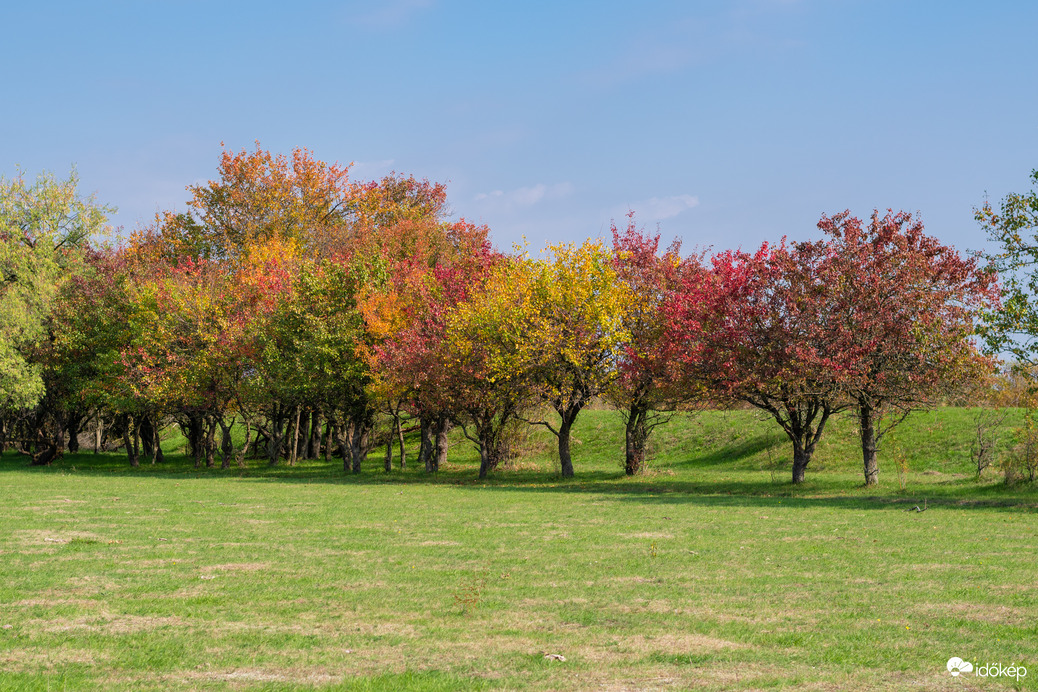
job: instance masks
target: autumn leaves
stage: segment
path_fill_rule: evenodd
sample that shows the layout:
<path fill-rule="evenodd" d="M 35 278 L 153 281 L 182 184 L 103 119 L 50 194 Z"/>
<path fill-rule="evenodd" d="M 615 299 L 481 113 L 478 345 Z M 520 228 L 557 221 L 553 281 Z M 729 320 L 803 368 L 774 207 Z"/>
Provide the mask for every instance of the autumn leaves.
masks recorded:
<path fill-rule="evenodd" d="M 320 162 L 304 149 L 280 157 L 258 149 L 224 153 L 216 180 L 190 187 L 189 213 L 164 213 L 120 247 L 84 248 L 72 280 L 61 283 L 50 338 L 35 357 L 48 374 L 48 394 L 36 404 L 39 416 L 61 427 L 72 415 L 114 419 L 132 451 L 143 434 L 154 445 L 162 426 L 176 420 L 187 432 L 197 464 L 229 463 L 235 452 L 231 431 L 236 424 L 248 431 L 245 445 L 262 446 L 270 464 L 299 454 L 300 421 L 307 421 L 306 438 L 342 455 L 344 468 L 357 471 L 374 443 L 376 422 L 414 420 L 428 440 L 455 424 L 479 448 L 483 478 L 503 459 L 506 427 L 518 420 L 543 425 L 556 436 L 562 475 L 574 475 L 570 433 L 581 411 L 594 400 L 610 401 L 627 422 L 625 469 L 635 474 L 644 462 L 645 444 L 660 411 L 744 402 L 769 412 L 793 442 L 793 482 L 800 482 L 830 415 L 854 407 L 862 424 L 865 477 L 876 482 L 875 444 L 885 413 L 930 404 L 951 386 L 986 366 L 968 340 L 976 315 L 995 301 L 994 278 L 923 232 L 920 222 L 903 214 L 874 215 L 867 226 L 845 213 L 821 220 L 825 240 L 766 245 L 753 253 L 731 251 L 682 257 L 678 245 L 661 251 L 658 237 L 640 233 L 633 220 L 613 231 L 612 246 L 597 241 L 549 246 L 539 257 L 493 250 L 487 227 L 446 219 L 444 186 L 393 174 L 377 182 L 351 183 L 347 168 Z"/>

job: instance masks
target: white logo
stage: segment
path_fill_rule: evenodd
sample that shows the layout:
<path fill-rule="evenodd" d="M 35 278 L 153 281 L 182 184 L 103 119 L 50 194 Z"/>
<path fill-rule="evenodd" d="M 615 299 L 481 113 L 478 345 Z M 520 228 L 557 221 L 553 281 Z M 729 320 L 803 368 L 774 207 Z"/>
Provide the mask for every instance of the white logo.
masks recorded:
<path fill-rule="evenodd" d="M 946 666 L 951 675 L 957 677 L 962 673 L 973 673 L 978 678 L 995 677 L 1014 677 L 1018 682 L 1027 675 L 1027 669 L 1023 666 L 1010 665 L 1006 666 L 1000 663 L 991 663 L 983 665 L 978 665 L 975 669 L 973 664 L 958 657 L 952 657 L 948 661 Z"/>

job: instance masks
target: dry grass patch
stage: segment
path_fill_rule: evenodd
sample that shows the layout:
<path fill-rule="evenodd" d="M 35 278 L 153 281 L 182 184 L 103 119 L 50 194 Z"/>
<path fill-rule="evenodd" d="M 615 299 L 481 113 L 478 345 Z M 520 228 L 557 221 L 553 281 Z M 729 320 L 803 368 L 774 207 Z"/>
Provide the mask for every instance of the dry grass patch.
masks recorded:
<path fill-rule="evenodd" d="M 116 635 L 130 634 L 152 630 L 164 627 L 180 627 L 188 625 L 183 619 L 175 616 L 136 616 L 132 615 L 114 616 L 106 614 L 95 616 L 70 619 L 65 618 L 51 619 L 37 619 L 26 621 L 25 627 L 51 633 L 80 631 Z"/>
<path fill-rule="evenodd" d="M 620 576 L 607 578 L 607 581 L 619 583 L 634 583 L 638 584 L 645 583 L 655 583 L 654 579 L 638 576 L 630 575 L 628 576 Z"/>
<path fill-rule="evenodd" d="M 207 566 L 202 569 L 208 570 L 236 572 L 251 572 L 265 570 L 270 566 L 269 563 L 261 562 L 247 562 L 245 563 L 229 563 Z"/>
<path fill-rule="evenodd" d="M 947 602 L 945 603 L 931 603 L 914 610 L 921 615 L 951 615 L 962 616 L 972 620 L 1005 625 L 1022 626 L 1032 624 L 1038 615 L 1035 609 L 1027 609 L 1002 605 L 959 602 Z"/>
<path fill-rule="evenodd" d="M 740 649 L 751 648 L 750 645 L 700 634 L 696 633 L 666 633 L 655 635 L 634 635 L 623 638 L 620 643 L 621 649 L 634 653 L 645 655 L 656 653 L 674 655 L 692 654 L 725 649 Z"/>
<path fill-rule="evenodd" d="M 416 640 L 419 636 L 418 629 L 412 625 L 404 623 L 382 622 L 377 623 L 338 621 L 324 619 L 319 621 L 302 623 L 242 622 L 225 622 L 216 624 L 215 628 L 222 630 L 237 631 L 254 631 L 274 633 L 288 633 L 306 636 L 347 636 L 354 635 L 378 637 L 392 636 Z"/>
<path fill-rule="evenodd" d="M 286 683 L 298 685 L 329 685 L 343 680 L 343 674 L 333 674 L 322 668 L 277 668 L 273 669 L 247 668 L 180 672 L 164 676 L 162 680 L 179 682 L 200 681 L 235 683 L 240 683 L 244 686 L 254 686 L 258 683 Z"/>
<path fill-rule="evenodd" d="M 48 593 L 35 598 L 23 599 L 10 603 L 10 607 L 55 607 L 72 605 L 87 608 L 94 608 L 104 606 L 103 602 L 88 599 L 54 595 Z"/>
<path fill-rule="evenodd" d="M 419 546 L 427 547 L 434 546 L 459 546 L 463 544 L 457 541 L 447 540 L 426 540 L 416 544 Z"/>
<path fill-rule="evenodd" d="M 60 531 L 36 529 L 14 530 L 11 535 L 13 539 L 23 545 L 29 545 L 33 546 L 48 545 L 52 546 L 66 544 L 77 539 L 85 541 L 101 541 L 102 537 L 92 532 L 80 531 Z"/>
<path fill-rule="evenodd" d="M 109 657 L 99 652 L 65 647 L 42 649 L 15 648 L 0 653 L 0 662 L 5 670 L 12 672 L 32 672 L 42 670 L 51 670 L 73 664 L 86 665 L 94 665 L 105 660 Z"/>

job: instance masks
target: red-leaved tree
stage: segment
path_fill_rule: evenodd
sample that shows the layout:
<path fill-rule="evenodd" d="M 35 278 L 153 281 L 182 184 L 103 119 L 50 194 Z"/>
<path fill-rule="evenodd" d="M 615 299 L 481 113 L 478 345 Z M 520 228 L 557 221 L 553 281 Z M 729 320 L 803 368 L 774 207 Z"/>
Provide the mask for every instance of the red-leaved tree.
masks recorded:
<path fill-rule="evenodd" d="M 793 444 L 792 482 L 800 484 L 829 417 L 846 407 L 842 388 L 847 372 L 828 320 L 829 290 L 821 278 L 821 269 L 829 258 L 827 245 L 820 242 L 773 246 L 766 244 L 754 254 L 731 250 L 713 256 L 710 281 L 686 278 L 668 308 L 676 355 L 694 380 L 701 381 L 722 398 L 745 402 L 770 414 L 781 426 Z"/>
<path fill-rule="evenodd" d="M 924 233 L 923 222 L 907 213 L 889 211 L 881 217 L 875 210 L 867 226 L 847 211 L 820 220 L 818 227 L 826 234 L 830 257 L 819 269 L 826 292 L 829 330 L 844 369 L 843 386 L 846 398 L 858 411 L 866 486 L 878 482 L 877 445 L 884 434 L 915 409 L 933 406 L 952 391 L 974 380 L 992 366 L 969 339 L 982 312 L 998 305 L 997 277 L 979 266 L 975 258 L 964 258 L 953 248 Z M 891 414 L 885 426 L 879 424 L 882 415 Z"/>
<path fill-rule="evenodd" d="M 635 297 L 625 312 L 623 323 L 628 335 L 628 341 L 618 360 L 616 377 L 608 396 L 620 411 L 625 423 L 625 473 L 630 476 L 636 474 L 645 462 L 646 443 L 654 427 L 667 419 L 665 411 L 673 411 L 678 405 L 701 397 L 705 392 L 700 383 L 683 376 L 688 371 L 675 356 L 676 349 L 688 359 L 696 356 L 694 345 L 700 343 L 695 323 L 687 321 L 679 342 L 669 338 L 669 324 L 665 309 L 683 283 L 687 292 L 698 282 L 708 279 L 699 255 L 684 259 L 680 256 L 680 241 L 675 241 L 660 255 L 660 235 L 645 235 L 635 225 L 633 212 L 628 215 L 628 223 L 622 231 L 614 224 L 611 228 L 613 237 L 613 263 L 619 280 L 624 283 Z"/>

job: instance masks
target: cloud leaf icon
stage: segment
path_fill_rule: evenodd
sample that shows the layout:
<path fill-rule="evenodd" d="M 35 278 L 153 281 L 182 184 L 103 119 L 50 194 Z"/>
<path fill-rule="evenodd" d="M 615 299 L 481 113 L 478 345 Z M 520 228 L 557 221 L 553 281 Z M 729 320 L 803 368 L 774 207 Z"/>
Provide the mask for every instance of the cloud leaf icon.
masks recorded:
<path fill-rule="evenodd" d="M 957 676 L 961 673 L 965 672 L 967 673 L 973 671 L 973 664 L 958 657 L 951 657 L 947 663 L 947 669 L 953 676 Z"/>

